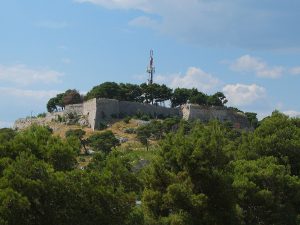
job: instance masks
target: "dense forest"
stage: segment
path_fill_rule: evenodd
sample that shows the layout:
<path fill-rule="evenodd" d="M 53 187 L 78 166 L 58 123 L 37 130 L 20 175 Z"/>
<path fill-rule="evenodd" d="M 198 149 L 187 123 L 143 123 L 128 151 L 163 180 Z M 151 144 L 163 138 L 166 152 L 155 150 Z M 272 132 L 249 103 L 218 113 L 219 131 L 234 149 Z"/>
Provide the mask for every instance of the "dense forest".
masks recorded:
<path fill-rule="evenodd" d="M 136 138 L 145 145 L 144 154 L 151 154 L 151 159 L 147 165 L 137 169 L 135 164 L 144 157 L 132 158 L 133 149 L 123 149 L 112 132 L 106 130 L 93 134 L 87 138 L 82 130 L 69 130 L 64 138 L 53 135 L 53 131 L 48 127 L 33 126 L 25 130 L 17 132 L 11 129 L 0 129 L 0 224 L 7 225 L 121 225 L 258 225 L 293 225 L 300 224 L 300 119 L 290 118 L 276 111 L 272 115 L 260 122 L 255 130 L 249 132 L 233 129 L 229 123 L 222 124 L 216 121 L 205 124 L 195 121 L 186 122 L 176 118 L 168 118 L 164 120 L 154 120 L 136 129 Z M 89 164 L 84 168 L 78 167 L 78 157 L 86 147 L 93 149 L 96 153 Z M 154 147 L 148 148 L 154 140 L 159 143 Z"/>
<path fill-rule="evenodd" d="M 199 91 L 195 88 L 191 89 L 181 88 L 172 89 L 163 84 L 163 86 L 155 83 L 149 85 L 145 83 L 139 85 L 127 83 L 126 84 L 122 83 L 119 84 L 114 82 L 106 82 L 93 87 L 84 97 L 75 89 L 70 89 L 50 99 L 47 104 L 47 108 L 48 112 L 57 111 L 58 108 L 64 108 L 66 105 L 82 103 L 84 100 L 88 100 L 94 98 L 101 98 L 116 99 L 122 101 L 126 101 L 156 104 L 160 104 L 166 101 L 170 101 L 172 107 L 176 107 L 188 102 L 202 105 L 217 106 L 223 106 L 228 102 L 225 96 L 222 92 L 218 92 L 212 95 L 208 95 Z"/>

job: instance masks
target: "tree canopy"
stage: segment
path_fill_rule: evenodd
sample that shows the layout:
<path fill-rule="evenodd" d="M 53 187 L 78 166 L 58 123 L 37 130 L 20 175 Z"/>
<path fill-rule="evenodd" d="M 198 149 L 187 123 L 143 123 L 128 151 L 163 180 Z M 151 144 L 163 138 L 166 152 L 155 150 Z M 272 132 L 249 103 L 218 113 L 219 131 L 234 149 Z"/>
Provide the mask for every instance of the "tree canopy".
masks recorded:
<path fill-rule="evenodd" d="M 203 93 L 194 88 L 190 89 L 182 88 L 177 88 L 173 90 L 162 83 L 162 85 L 156 83 L 150 84 L 142 83 L 141 85 L 120 83 L 120 84 L 113 82 L 106 82 L 92 88 L 87 94 L 84 99 L 88 100 L 94 98 L 107 98 L 120 100 L 125 101 L 144 102 L 146 103 L 159 104 L 166 101 L 170 101 L 172 107 L 176 107 L 185 104 L 189 101 L 191 103 L 203 105 L 218 106 L 222 106 L 227 103 L 227 99 L 222 92 L 218 92 L 210 96 Z"/>
<path fill-rule="evenodd" d="M 104 131 L 87 134 L 82 130 L 77 129 L 69 130 L 64 138 L 54 135 L 49 128 L 34 125 L 26 130 L 16 132 L 11 129 L 0 129 L 0 224 L 9 225 L 51 225 L 62 224 L 95 225 L 99 224 L 110 225 L 173 225 L 177 224 L 188 225 L 257 225 L 298 225 L 300 220 L 300 119 L 287 117 L 276 110 L 272 115 L 259 122 L 259 126 L 252 131 L 241 131 L 216 121 L 203 124 L 198 121 L 181 121 L 177 118 L 170 118 L 163 120 L 152 120 L 147 124 L 136 129 L 136 140 L 147 141 L 146 145 L 155 142 L 147 152 L 143 146 L 136 143 L 119 147 L 118 140 L 111 131 Z M 87 144 L 97 152 L 92 156 L 85 156 L 90 160 L 84 168 L 77 166 L 84 155 L 80 153 L 80 140 L 88 139 Z M 148 162 L 144 165 L 136 169 L 141 161 Z M 255 114 L 249 114 L 250 118 L 254 119 Z"/>
<path fill-rule="evenodd" d="M 56 97 L 50 98 L 47 103 L 47 111 L 50 112 L 58 111 L 59 107 L 63 109 L 66 105 L 82 103 L 83 102 L 83 98 L 77 90 L 73 89 L 69 89 L 63 93 L 57 94 Z"/>

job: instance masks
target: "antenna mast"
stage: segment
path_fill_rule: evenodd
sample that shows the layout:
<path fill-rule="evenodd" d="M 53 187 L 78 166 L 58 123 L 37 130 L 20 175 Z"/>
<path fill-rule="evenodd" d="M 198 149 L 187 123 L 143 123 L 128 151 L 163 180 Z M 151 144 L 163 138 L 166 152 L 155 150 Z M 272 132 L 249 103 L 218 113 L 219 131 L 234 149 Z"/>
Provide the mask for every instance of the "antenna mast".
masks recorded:
<path fill-rule="evenodd" d="M 153 50 L 150 50 L 150 61 L 149 65 L 147 69 L 147 73 L 149 73 L 148 85 L 154 84 L 153 83 L 153 76 L 155 72 L 154 62 L 153 55 Z"/>

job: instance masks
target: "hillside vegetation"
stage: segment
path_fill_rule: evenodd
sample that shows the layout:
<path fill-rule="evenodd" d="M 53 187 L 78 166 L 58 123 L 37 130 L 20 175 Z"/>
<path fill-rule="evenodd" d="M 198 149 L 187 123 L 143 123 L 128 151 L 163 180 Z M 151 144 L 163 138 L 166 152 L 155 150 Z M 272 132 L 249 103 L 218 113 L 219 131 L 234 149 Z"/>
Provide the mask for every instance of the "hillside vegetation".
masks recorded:
<path fill-rule="evenodd" d="M 81 96 L 77 90 L 73 89 L 74 90 L 69 89 L 63 93 L 57 94 L 57 96 L 50 99 L 47 104 L 47 108 L 48 112 L 56 111 L 60 108 L 64 108 L 66 105 L 82 103 L 85 100 L 89 100 L 95 98 L 103 98 L 114 99 L 122 101 L 138 102 L 143 103 L 160 104 L 170 100 L 172 107 L 176 107 L 186 103 L 188 101 L 196 104 L 214 106 L 223 106 L 228 102 L 225 96 L 222 92 L 218 92 L 212 95 L 208 95 L 199 91 L 195 88 L 191 89 L 181 88 L 172 89 L 167 87 L 166 85 L 152 84 L 148 84 L 144 83 L 140 85 L 125 83 L 127 84 L 121 83 L 120 84 L 113 82 L 106 82 L 93 87 L 85 96 Z"/>
<path fill-rule="evenodd" d="M 233 129 L 230 123 L 222 124 L 214 120 L 204 125 L 198 121 L 182 121 L 177 118 L 170 118 L 145 122 L 128 118 L 113 124 L 104 130 L 95 132 L 75 126 L 69 127 L 61 127 L 54 131 L 48 127 L 34 126 L 19 132 L 9 129 L 0 129 L 0 224 L 11 225 L 101 225 L 220 225 L 295 225 L 300 224 L 300 119 L 290 118 L 278 112 L 274 112 L 271 116 L 260 122 L 255 130 L 249 132 Z M 120 137 L 127 139 L 124 143 L 120 143 Z M 93 150 L 95 154 L 88 154 L 87 150 Z"/>

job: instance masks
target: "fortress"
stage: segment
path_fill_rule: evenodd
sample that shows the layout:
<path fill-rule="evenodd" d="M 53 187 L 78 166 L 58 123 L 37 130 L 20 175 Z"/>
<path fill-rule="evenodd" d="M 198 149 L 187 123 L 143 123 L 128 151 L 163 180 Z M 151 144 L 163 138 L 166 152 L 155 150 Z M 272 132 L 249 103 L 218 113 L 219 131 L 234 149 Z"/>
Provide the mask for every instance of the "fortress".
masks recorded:
<path fill-rule="evenodd" d="M 29 119 L 20 119 L 16 121 L 14 127 L 17 129 L 21 129 L 28 126 L 32 123 L 36 123 L 44 125 L 60 116 L 61 117 L 67 117 L 70 115 L 76 115 L 85 118 L 85 124 L 94 130 L 99 129 L 103 123 L 108 123 L 113 119 L 128 116 L 133 116 L 139 114 L 143 114 L 148 115 L 154 118 L 172 117 L 176 116 L 188 120 L 199 120 L 202 122 L 207 122 L 211 120 L 218 120 L 222 122 L 231 122 L 235 128 L 242 129 L 251 128 L 247 118 L 244 114 L 225 107 L 217 106 L 206 106 L 191 104 L 186 104 L 176 108 L 170 108 L 142 103 L 124 101 L 120 101 L 113 99 L 95 98 L 80 104 L 67 105 L 64 110 L 60 112 L 48 113 L 45 118 Z"/>
<path fill-rule="evenodd" d="M 211 120 L 218 120 L 222 122 L 231 122 L 235 128 L 242 129 L 247 129 L 251 127 L 245 114 L 223 106 L 207 106 L 191 104 L 187 104 L 174 108 L 170 108 L 159 106 L 142 103 L 125 101 L 121 101 L 113 99 L 101 98 L 95 98 L 79 104 L 67 105 L 64 110 L 60 112 L 48 113 L 45 118 L 40 118 L 20 119 L 15 122 L 14 128 L 18 129 L 22 129 L 34 123 L 45 125 L 54 120 L 58 120 L 61 118 L 80 117 L 79 124 L 83 126 L 88 126 L 94 130 L 100 129 L 103 124 L 109 122 L 113 119 L 128 116 L 133 116 L 139 114 L 143 114 L 148 115 L 154 118 L 174 117 L 175 116 L 188 120 L 199 120 L 202 122 L 207 122 Z M 149 74 L 148 84 L 153 85 L 153 77 L 155 70 L 153 56 L 153 49 L 150 52 L 150 61 L 147 70 Z"/>

